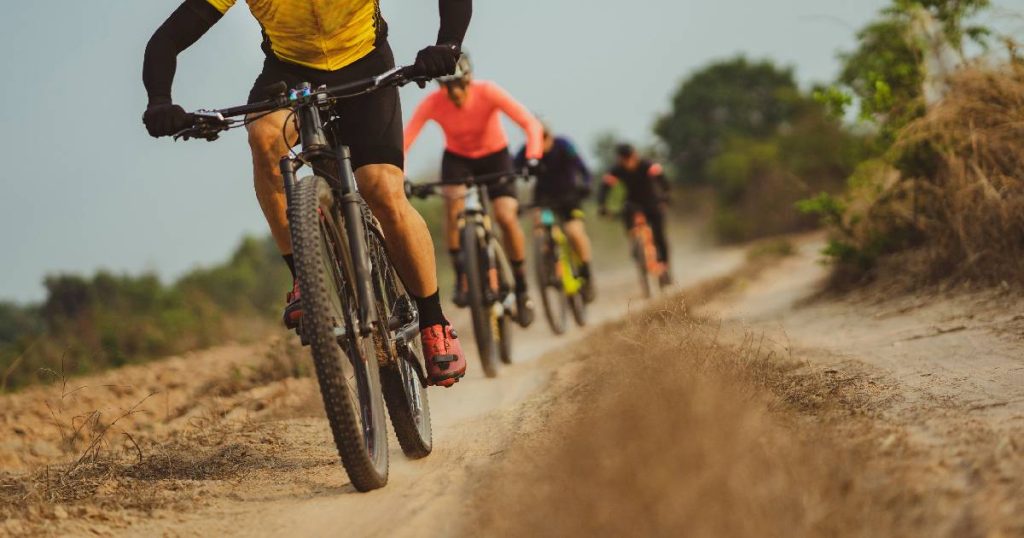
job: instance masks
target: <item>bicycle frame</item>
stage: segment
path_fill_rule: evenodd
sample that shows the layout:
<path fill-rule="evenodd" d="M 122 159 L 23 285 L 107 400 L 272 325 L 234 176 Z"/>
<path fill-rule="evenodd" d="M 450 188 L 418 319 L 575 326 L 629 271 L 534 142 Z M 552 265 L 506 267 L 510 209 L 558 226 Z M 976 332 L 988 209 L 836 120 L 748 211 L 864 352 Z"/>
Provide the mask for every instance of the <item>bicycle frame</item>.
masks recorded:
<path fill-rule="evenodd" d="M 643 252 L 638 254 L 644 255 L 643 261 L 648 272 L 658 277 L 664 270 L 663 264 L 658 261 L 657 254 L 657 249 L 653 240 L 653 233 L 644 214 L 637 210 L 633 215 L 633 225 L 631 229 L 631 234 L 639 241 L 642 246 Z"/>
<path fill-rule="evenodd" d="M 465 205 L 457 221 L 459 230 L 463 230 L 470 219 L 478 223 L 483 235 L 478 238 L 484 246 L 493 239 L 500 242 L 500 238 L 494 228 L 490 213 L 490 206 L 486 185 L 469 185 L 464 197 Z M 498 261 L 489 249 L 485 249 L 488 259 L 488 280 L 489 290 L 494 296 L 489 299 L 495 299 L 502 294 L 498 274 Z"/>
<path fill-rule="evenodd" d="M 542 208 L 540 215 L 540 226 L 550 229 L 550 233 L 557 251 L 557 269 L 561 278 L 563 292 L 569 296 L 577 294 L 583 286 L 583 281 L 574 275 L 570 268 L 573 263 L 578 261 L 578 256 L 559 225 L 553 212 L 548 208 Z"/>
<path fill-rule="evenodd" d="M 284 157 L 279 163 L 284 182 L 286 198 L 291 205 L 291 193 L 297 180 L 296 171 L 308 162 L 318 175 L 322 175 L 334 192 L 343 220 L 353 271 L 352 279 L 358 304 L 357 319 L 353 320 L 353 330 L 361 336 L 368 336 L 379 322 L 372 286 L 372 279 L 364 237 L 366 233 L 355 175 L 352 168 L 349 147 L 341 145 L 334 147 L 334 137 L 322 119 L 321 110 L 329 112 L 330 102 L 328 94 L 321 92 L 308 102 L 297 105 L 294 109 L 299 128 L 299 140 L 302 148 L 298 154 Z"/>

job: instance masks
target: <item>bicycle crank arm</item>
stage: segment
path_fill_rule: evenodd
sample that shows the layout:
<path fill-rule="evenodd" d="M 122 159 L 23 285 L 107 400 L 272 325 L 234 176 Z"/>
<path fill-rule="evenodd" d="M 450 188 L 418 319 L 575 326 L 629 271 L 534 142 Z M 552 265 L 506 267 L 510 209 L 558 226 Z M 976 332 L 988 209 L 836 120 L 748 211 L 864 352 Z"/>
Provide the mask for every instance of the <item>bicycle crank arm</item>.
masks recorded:
<path fill-rule="evenodd" d="M 389 323 L 392 328 L 392 340 L 396 346 L 404 346 L 413 341 L 418 336 L 419 330 L 418 321 L 413 321 L 402 326 L 400 321 L 393 317 Z"/>

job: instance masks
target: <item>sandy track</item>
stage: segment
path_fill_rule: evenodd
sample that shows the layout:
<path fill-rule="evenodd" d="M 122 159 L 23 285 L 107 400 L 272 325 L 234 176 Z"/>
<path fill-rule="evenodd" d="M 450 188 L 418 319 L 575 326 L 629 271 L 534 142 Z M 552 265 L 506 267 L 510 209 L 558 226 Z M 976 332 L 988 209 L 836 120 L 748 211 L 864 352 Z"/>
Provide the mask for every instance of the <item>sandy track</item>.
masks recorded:
<path fill-rule="evenodd" d="M 922 533 L 953 536 L 1024 536 L 1024 328 L 1021 298 L 1005 291 L 930 291 L 907 295 L 870 289 L 838 298 L 819 294 L 827 270 L 816 261 L 823 242 L 812 238 L 801 243 L 798 254 L 707 306 L 704 311 L 764 333 L 794 358 L 834 379 L 871 384 L 859 411 L 878 435 L 874 441 L 880 457 L 875 466 L 879 472 L 891 473 L 897 493 L 913 499 L 899 516 L 905 523 L 917 520 Z"/>
<path fill-rule="evenodd" d="M 532 328 L 516 332 L 515 364 L 503 369 L 498 379 L 486 380 L 471 357 L 469 375 L 452 390 L 430 390 L 435 444 L 434 454 L 421 461 L 405 460 L 392 437 L 390 482 L 386 488 L 366 494 L 355 493 L 337 462 L 313 379 L 283 378 L 276 370 L 262 376 L 267 358 L 285 355 L 301 363 L 304 352 L 283 341 L 247 346 L 230 346 L 68 382 L 67 386 L 37 388 L 4 398 L 0 427 L 17 434 L 0 449 L 4 468 L 16 472 L 73 461 L 85 447 L 64 438 L 95 411 L 107 422 L 139 404 L 135 412 L 122 418 L 113 430 L 131 433 L 149 459 L 169 445 L 183 449 L 186 466 L 215 468 L 224 446 L 238 463 L 229 473 L 198 475 L 162 469 L 157 481 L 109 480 L 99 485 L 99 500 L 31 508 L 30 513 L 0 523 L 0 534 L 28 532 L 182 536 L 219 534 L 270 536 L 292 533 L 315 535 L 339 533 L 356 536 L 388 536 L 456 534 L 463 502 L 518 434 L 543 424 L 548 404 L 525 405 L 549 400 L 544 393 L 554 379 L 566 379 L 576 368 L 559 349 L 569 349 L 588 338 L 588 332 L 577 329 L 560 338 L 553 336 L 542 318 Z M 703 250 L 695 238 L 686 235 L 676 247 L 677 278 L 683 286 L 724 274 L 744 263 L 742 250 Z M 598 300 L 591 306 L 591 328 L 642 307 L 633 270 L 601 268 Z M 123 439 L 116 435 L 110 450 L 122 449 Z M 119 495 L 146 500 L 123 502 Z M 455 325 L 468 326 L 464 315 Z"/>
<path fill-rule="evenodd" d="M 768 264 L 748 263 L 740 250 L 704 250 L 689 236 L 677 250 L 676 267 L 683 286 L 707 281 L 683 298 L 671 298 L 644 313 L 631 270 L 603 270 L 591 328 L 555 339 L 542 321 L 517 335 L 516 363 L 494 380 L 485 380 L 477 367 L 455 389 L 430 391 L 436 451 L 423 461 L 406 461 L 393 441 L 390 485 L 365 495 L 354 492 L 337 463 L 313 379 L 289 376 L 307 362 L 304 350 L 282 343 L 227 347 L 2 398 L 0 426 L 7 433 L 0 454 L 6 470 L 67 463 L 89 438 L 67 441 L 68 433 L 99 409 L 106 423 L 155 392 L 117 427 L 136 436 L 143 459 L 127 468 L 127 478 L 100 478 L 84 501 L 61 500 L 62 506 L 37 502 L 0 524 L 0 534 L 231 535 L 473 536 L 559 534 L 569 536 L 624 534 L 714 536 L 1024 536 L 1024 349 L 1020 303 L 991 292 L 886 297 L 870 292 L 839 298 L 817 295 L 824 269 L 817 263 L 818 238 L 802 238 L 795 256 Z M 618 360 L 638 356 L 636 375 L 619 378 Z"/>

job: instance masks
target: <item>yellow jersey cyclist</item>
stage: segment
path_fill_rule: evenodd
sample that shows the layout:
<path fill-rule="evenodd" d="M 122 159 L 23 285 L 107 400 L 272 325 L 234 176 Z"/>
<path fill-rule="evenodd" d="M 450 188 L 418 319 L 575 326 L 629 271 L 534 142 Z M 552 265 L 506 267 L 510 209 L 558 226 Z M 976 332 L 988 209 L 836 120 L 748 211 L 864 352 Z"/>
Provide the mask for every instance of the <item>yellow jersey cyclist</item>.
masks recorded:
<path fill-rule="evenodd" d="M 438 293 L 434 248 L 425 222 L 407 200 L 404 192 L 402 116 L 397 88 L 389 88 L 339 102 L 339 113 L 345 122 L 340 130 L 340 142 L 349 146 L 359 190 L 382 227 L 391 260 L 415 298 L 419 310 L 421 335 L 431 382 L 449 387 L 465 374 L 466 362 L 456 335 L 443 313 Z M 378 0 L 248 0 L 249 8 L 262 27 L 265 62 L 249 93 L 249 103 L 266 100 L 266 89 L 281 81 L 293 88 L 303 82 L 331 86 L 379 75 L 395 65 L 387 39 L 387 25 L 381 14 Z M 190 46 L 218 22 L 237 0 L 185 0 L 155 32 L 146 48 L 142 77 L 150 100 L 142 120 L 153 137 L 170 136 L 191 125 L 191 117 L 171 99 L 171 90 L 178 54 Z M 273 236 L 294 277 L 284 189 L 278 161 L 298 142 L 294 122 L 286 122 L 289 112 L 284 110 L 257 118 L 247 126 L 252 157 L 255 191 Z M 418 74 L 430 77 L 452 75 L 472 13 L 472 0 L 439 0 L 440 26 L 436 43 L 419 50 L 414 66 Z M 301 296 L 296 284 L 288 295 L 284 318 L 287 326 L 295 328 L 302 316 Z"/>
<path fill-rule="evenodd" d="M 592 248 L 583 221 L 582 203 L 591 193 L 592 175 L 575 146 L 567 137 L 554 135 L 548 125 L 543 125 L 543 155 L 534 168 L 535 182 L 533 189 L 533 201 L 536 206 L 549 208 L 562 223 L 562 227 L 569 242 L 581 261 L 580 276 L 584 282 L 580 292 L 587 303 L 594 301 L 595 293 L 591 271 Z M 515 161 L 519 167 L 528 166 L 525 145 L 516 156 Z"/>

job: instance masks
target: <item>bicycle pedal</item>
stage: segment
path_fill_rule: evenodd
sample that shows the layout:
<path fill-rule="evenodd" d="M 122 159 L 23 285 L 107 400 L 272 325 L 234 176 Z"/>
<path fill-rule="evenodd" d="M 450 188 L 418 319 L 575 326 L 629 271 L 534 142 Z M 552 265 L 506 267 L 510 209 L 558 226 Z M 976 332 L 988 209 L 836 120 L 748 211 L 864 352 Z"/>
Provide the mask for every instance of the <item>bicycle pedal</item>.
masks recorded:
<path fill-rule="evenodd" d="M 504 312 L 513 313 L 516 311 L 516 296 L 514 293 L 510 293 L 505 296 L 504 300 L 500 303 L 504 311 Z"/>

